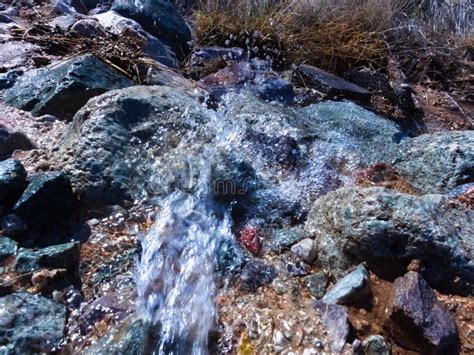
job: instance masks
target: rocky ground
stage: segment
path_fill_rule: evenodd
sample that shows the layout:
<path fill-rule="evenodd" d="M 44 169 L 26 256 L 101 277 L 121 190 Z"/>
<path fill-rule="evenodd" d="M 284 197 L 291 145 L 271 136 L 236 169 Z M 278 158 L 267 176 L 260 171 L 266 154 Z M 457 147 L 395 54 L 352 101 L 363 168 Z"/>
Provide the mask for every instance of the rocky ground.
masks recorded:
<path fill-rule="evenodd" d="M 219 239 L 211 253 L 216 287 L 214 323 L 206 336 L 209 353 L 259 354 L 264 353 L 300 354 L 339 353 L 376 354 L 469 354 L 474 352 L 474 143 L 473 124 L 474 114 L 472 62 L 448 85 L 429 81 L 409 82 L 394 60 L 385 74 L 365 69 L 349 71 L 343 78 L 303 63 L 278 72 L 267 62 L 249 58 L 242 48 L 201 47 L 193 41 L 191 26 L 168 1 L 4 0 L 0 5 L 0 354 L 32 353 L 151 354 L 160 340 L 160 321 L 153 323 L 136 310 L 137 280 L 144 241 L 172 192 L 180 190 L 191 196 L 201 194 L 202 164 L 210 168 L 207 195 L 215 219 L 225 210 L 231 220 L 231 237 Z M 173 218 L 165 233 L 178 233 L 198 217 L 182 215 Z M 192 339 L 199 330 L 191 329 L 187 335 Z M 159 294 L 159 282 L 149 286 Z"/>

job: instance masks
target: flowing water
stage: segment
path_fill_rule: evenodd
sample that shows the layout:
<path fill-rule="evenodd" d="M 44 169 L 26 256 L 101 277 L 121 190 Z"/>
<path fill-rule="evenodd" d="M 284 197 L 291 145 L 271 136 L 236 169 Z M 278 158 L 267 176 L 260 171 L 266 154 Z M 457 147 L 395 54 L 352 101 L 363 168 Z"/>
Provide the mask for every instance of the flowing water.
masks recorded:
<path fill-rule="evenodd" d="M 374 125 L 374 115 L 352 104 L 328 103 L 304 110 L 291 110 L 261 102 L 243 93 L 224 98 L 219 111 L 206 111 L 209 121 L 200 127 L 194 127 L 179 139 L 179 144 L 169 152 L 156 158 L 155 171 L 166 174 L 150 176 L 151 185 L 164 186 L 170 174 L 177 175 L 171 191 L 167 190 L 156 199 L 160 208 L 151 231 L 142 239 L 142 255 L 139 263 L 137 280 L 138 296 L 138 310 L 141 316 L 156 326 L 159 332 L 155 352 L 161 354 L 208 354 L 208 337 L 216 325 L 216 312 L 214 301 L 216 294 L 216 271 L 218 250 L 221 240 L 234 241 L 232 229 L 247 221 L 267 226 L 277 221 L 277 228 L 285 228 L 285 218 L 299 218 L 298 203 L 307 209 L 314 198 L 350 182 L 350 175 L 361 165 L 377 161 L 381 152 L 371 146 L 386 147 L 392 134 L 399 132 L 392 123 L 381 119 Z M 241 203 L 246 203 L 244 210 L 251 213 L 238 220 L 235 213 Z M 232 185 L 224 186 L 230 194 L 223 193 L 221 182 Z M 355 137 L 363 136 L 364 144 L 359 144 Z M 365 120 L 371 125 L 359 126 Z"/>

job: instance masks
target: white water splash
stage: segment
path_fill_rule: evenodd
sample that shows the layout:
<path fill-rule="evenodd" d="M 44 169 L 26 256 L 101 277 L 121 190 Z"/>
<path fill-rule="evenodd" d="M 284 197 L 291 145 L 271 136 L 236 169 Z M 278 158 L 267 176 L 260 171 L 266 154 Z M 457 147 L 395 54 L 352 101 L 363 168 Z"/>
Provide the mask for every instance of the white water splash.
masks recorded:
<path fill-rule="evenodd" d="M 201 176 L 198 187 L 194 193 L 175 192 L 165 199 L 155 225 L 142 242 L 143 252 L 139 267 L 138 284 L 139 311 L 144 318 L 157 325 L 160 330 L 159 341 L 156 347 L 156 353 L 177 354 L 208 354 L 208 336 L 215 323 L 215 315 L 214 298 L 216 289 L 214 275 L 216 245 L 221 238 L 232 237 L 230 219 L 227 213 L 221 210 L 210 198 L 210 164 L 202 158 L 201 165 Z"/>

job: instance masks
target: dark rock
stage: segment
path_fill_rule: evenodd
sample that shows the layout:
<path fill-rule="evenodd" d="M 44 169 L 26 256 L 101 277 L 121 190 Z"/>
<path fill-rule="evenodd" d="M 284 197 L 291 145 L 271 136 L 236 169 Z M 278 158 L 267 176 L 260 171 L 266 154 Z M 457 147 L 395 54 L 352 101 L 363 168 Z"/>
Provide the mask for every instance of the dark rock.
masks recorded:
<path fill-rule="evenodd" d="M 29 226 L 41 226 L 44 228 L 51 227 L 57 224 L 63 224 L 71 217 L 76 200 L 72 190 L 70 181 L 64 173 L 58 172 L 51 172 L 49 173 L 42 173 L 32 176 L 28 186 L 13 208 L 14 213 L 23 218 Z"/>
<path fill-rule="evenodd" d="M 52 5 L 52 12 L 55 14 L 61 15 L 68 14 L 75 14 L 76 12 L 75 8 L 71 5 L 71 1 L 69 0 L 53 0 Z"/>
<path fill-rule="evenodd" d="M 321 271 L 305 277 L 304 281 L 311 295 L 317 299 L 321 299 L 323 296 L 329 280 L 328 273 L 324 271 Z"/>
<path fill-rule="evenodd" d="M 10 132 L 4 128 L 0 124 L 0 158 L 5 158 L 10 156 L 16 150 L 30 150 L 35 148 L 34 144 L 29 140 L 27 136 L 20 132 Z"/>
<path fill-rule="evenodd" d="M 7 15 L 2 13 L 0 13 L 0 23 L 11 23 L 15 21 Z"/>
<path fill-rule="evenodd" d="M 362 264 L 342 278 L 326 293 L 322 299 L 323 302 L 333 304 L 350 305 L 359 304 L 371 296 L 371 291 L 370 280 L 368 272 L 363 264 Z"/>
<path fill-rule="evenodd" d="M 147 56 L 166 66 L 174 68 L 179 66 L 176 55 L 170 48 L 157 38 L 144 30 L 140 24 L 133 20 L 120 15 L 114 11 L 108 11 L 94 16 L 105 29 L 114 34 L 134 38 L 145 42 L 144 51 Z"/>
<path fill-rule="evenodd" d="M 325 267 L 330 268 L 335 274 L 340 276 L 352 266 L 364 261 L 374 264 L 373 271 L 382 274 L 387 271 L 393 272 L 390 277 L 399 276 L 412 259 L 420 259 L 425 269 L 423 273 L 432 286 L 462 293 L 473 293 L 474 278 L 473 245 L 470 241 L 474 231 L 474 211 L 453 207 L 447 198 L 441 195 L 414 196 L 379 187 L 372 188 L 342 188 L 316 200 L 307 220 L 306 229 L 316 240 L 319 250 L 319 258 Z M 395 268 L 394 264 L 401 265 L 400 269 Z"/>
<path fill-rule="evenodd" d="M 214 46 L 212 47 L 196 47 L 193 52 L 191 56 L 191 62 L 195 65 L 200 65 L 211 64 L 221 60 L 225 61 L 236 60 L 242 60 L 246 57 L 243 49 L 238 47 L 230 48 L 218 47 Z"/>
<path fill-rule="evenodd" d="M 78 21 L 71 27 L 70 31 L 75 34 L 79 36 L 88 38 L 105 37 L 106 33 L 102 27 L 99 22 L 91 19 L 83 19 Z"/>
<path fill-rule="evenodd" d="M 408 349 L 417 351 L 423 353 L 438 354 L 457 353 L 458 339 L 458 333 L 455 321 L 452 315 L 437 299 L 435 294 L 423 278 L 416 272 L 410 271 L 406 275 L 395 280 L 394 285 L 393 303 L 390 318 L 392 322 L 391 334 L 397 341 L 401 345 Z"/>
<path fill-rule="evenodd" d="M 409 140 L 405 140 L 400 150 L 400 154 L 393 165 L 419 193 L 446 193 L 458 186 L 468 183 L 474 182 L 474 131 L 463 131 L 461 132 L 446 132 L 429 134 L 425 134 Z"/>
<path fill-rule="evenodd" d="M 372 335 L 363 339 L 362 344 L 364 354 L 369 355 L 391 355 L 391 347 L 389 343 L 387 343 L 383 337 L 379 335 Z"/>
<path fill-rule="evenodd" d="M 137 197 L 143 187 L 153 193 L 167 192 L 169 187 L 162 179 L 157 185 L 147 172 L 157 159 L 173 149 L 174 145 L 184 133 L 193 127 L 198 127 L 209 119 L 202 106 L 184 93 L 168 87 L 138 86 L 112 92 L 92 100 L 75 116 L 73 124 L 67 132 L 60 150 L 57 156 L 58 162 L 70 175 L 74 185 L 80 195 L 87 200 L 99 203 L 113 204 L 122 203 L 133 196 Z M 133 130 L 148 122 L 157 124 L 157 140 L 155 156 L 149 156 L 146 149 L 136 149 L 131 140 Z M 175 159 L 167 163 L 169 169 L 174 169 L 173 164 L 179 164 Z M 172 173 L 174 179 L 174 174 L 169 170 L 163 170 L 164 174 Z M 161 178 L 156 172 L 152 174 L 157 178 Z M 192 179 L 185 177 L 186 184 Z M 105 100 L 108 105 L 102 105 Z"/>
<path fill-rule="evenodd" d="M 64 291 L 63 301 L 67 309 L 71 310 L 75 310 L 79 309 L 83 301 L 83 298 L 80 291 L 74 287 L 72 286 L 68 286 Z"/>
<path fill-rule="evenodd" d="M 13 354 L 20 353 L 24 354 L 39 353 L 48 353 L 52 352 L 58 348 L 64 335 L 66 314 L 65 307 L 44 297 L 35 295 L 25 292 L 17 292 L 0 298 L 0 350 L 6 354 Z"/>
<path fill-rule="evenodd" d="M 353 69 L 346 73 L 343 77 L 348 81 L 373 92 L 385 93 L 391 91 L 390 82 L 388 78 L 385 74 L 377 72 L 367 68 L 361 69 Z"/>
<path fill-rule="evenodd" d="M 0 90 L 7 89 L 13 86 L 17 79 L 17 78 L 23 74 L 23 70 L 11 70 L 6 73 L 2 74 L 0 74 Z"/>
<path fill-rule="evenodd" d="M 191 39 L 191 33 L 190 29 L 181 15 L 168 0 L 139 0 L 132 2 L 125 0 L 115 0 L 111 9 L 128 18 L 135 20 L 142 26 L 144 30 L 148 32 L 170 47 L 176 54 L 182 60 L 190 51 L 188 43 Z"/>
<path fill-rule="evenodd" d="M 303 84 L 302 86 L 313 88 L 330 96 L 342 96 L 348 98 L 364 101 L 368 101 L 370 98 L 370 92 L 366 89 L 345 80 L 335 75 L 318 68 L 303 64 L 298 66 L 293 75 L 293 80 L 297 83 Z"/>
<path fill-rule="evenodd" d="M 308 264 L 310 264 L 313 262 L 317 255 L 317 246 L 315 242 L 310 238 L 305 238 L 292 246 L 291 251 L 299 258 Z"/>
<path fill-rule="evenodd" d="M 275 77 L 271 77 L 269 78 L 265 78 L 261 83 L 257 83 L 251 88 L 258 96 L 264 100 L 271 101 L 276 101 L 284 103 L 290 103 L 294 100 L 295 94 L 294 89 L 292 84 L 286 80 Z"/>
<path fill-rule="evenodd" d="M 216 250 L 216 271 L 221 274 L 225 275 L 235 273 L 241 270 L 246 261 L 246 256 L 244 252 L 240 246 L 232 239 L 224 238 L 220 238 L 217 245 Z"/>
<path fill-rule="evenodd" d="M 264 264 L 262 261 L 252 260 L 247 263 L 242 270 L 240 277 L 242 284 L 242 288 L 247 291 L 254 292 L 261 286 L 269 284 L 277 277 L 277 274 L 272 266 Z"/>
<path fill-rule="evenodd" d="M 321 301 L 314 301 L 313 305 L 316 310 L 318 310 L 321 315 L 324 328 L 328 333 L 328 337 L 331 342 L 331 349 L 336 353 L 340 353 L 345 345 L 349 332 L 349 328 L 348 315 L 346 309 L 342 306 L 334 304 L 327 304 Z"/>
<path fill-rule="evenodd" d="M 20 197 L 24 190 L 27 184 L 26 181 L 27 173 L 20 161 L 12 159 L 8 159 L 0 162 L 0 204 L 4 206 L 8 206 L 12 204 Z"/>
<path fill-rule="evenodd" d="M 56 245 L 44 248 L 36 249 L 30 249 L 20 248 L 17 254 L 15 263 L 13 267 L 16 272 L 28 272 L 43 268 L 53 269 L 58 268 L 64 268 L 73 274 L 77 269 L 79 264 L 80 250 L 79 242 L 71 242 L 64 244 Z"/>
<path fill-rule="evenodd" d="M 106 317 L 111 317 L 118 322 L 130 315 L 134 311 L 135 305 L 135 296 L 131 290 L 122 290 L 119 292 L 111 292 L 93 301 L 84 307 L 78 320 L 78 325 L 82 334 L 87 334 L 93 325 L 101 321 Z"/>
<path fill-rule="evenodd" d="M 73 115 L 91 98 L 110 90 L 131 86 L 133 82 L 119 74 L 115 69 L 98 59 L 90 55 L 84 55 L 48 67 L 29 71 L 19 78 L 13 87 L 5 92 L 4 101 L 8 105 L 32 112 L 33 115 L 40 116 L 46 114 L 52 114 L 59 117 L 69 118 Z"/>
<path fill-rule="evenodd" d="M 298 261 L 286 263 L 284 271 L 283 270 L 279 270 L 277 271 L 282 271 L 283 274 L 288 276 L 291 277 L 300 277 L 307 276 L 311 271 L 311 269 L 309 265 L 302 261 Z"/>
<path fill-rule="evenodd" d="M 7 236 L 12 237 L 20 236 L 26 232 L 28 228 L 24 221 L 19 217 L 13 214 L 8 214 L 10 215 L 5 216 L 2 221 L 2 233 Z"/>
<path fill-rule="evenodd" d="M 157 342 L 157 336 L 156 331 L 152 325 L 148 322 L 139 317 L 132 315 L 127 318 L 112 329 L 107 335 L 102 337 L 83 352 L 86 355 L 105 354 L 105 353 L 114 355 L 129 354 L 143 354 L 154 353 Z"/>
<path fill-rule="evenodd" d="M 17 243 L 13 240 L 6 237 L 0 236 L 0 263 L 1 263 L 8 258 L 16 254 L 17 248 Z"/>
<path fill-rule="evenodd" d="M 42 67 L 51 64 L 51 60 L 49 57 L 43 56 L 33 56 L 32 59 L 36 67 Z"/>

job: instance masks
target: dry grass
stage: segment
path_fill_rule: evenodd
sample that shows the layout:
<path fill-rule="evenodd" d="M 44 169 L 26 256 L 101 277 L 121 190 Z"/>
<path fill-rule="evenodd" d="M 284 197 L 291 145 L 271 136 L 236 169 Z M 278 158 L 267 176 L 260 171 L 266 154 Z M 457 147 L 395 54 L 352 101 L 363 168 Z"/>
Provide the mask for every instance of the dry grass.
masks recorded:
<path fill-rule="evenodd" d="M 243 0 L 238 5 L 225 1 L 207 1 L 195 14 L 198 42 L 207 45 L 216 44 L 226 46 L 238 46 L 246 48 L 251 55 L 266 59 L 272 59 L 277 67 L 293 63 L 306 63 L 319 66 L 332 71 L 338 72 L 362 65 L 378 68 L 385 65 L 389 50 L 382 32 L 390 26 L 395 15 L 402 9 L 400 0 L 367 0 L 363 1 L 351 0 L 321 1 L 255 1 Z"/>
<path fill-rule="evenodd" d="M 308 63 L 339 73 L 361 65 L 384 70 L 389 56 L 395 53 L 405 57 L 422 52 L 426 52 L 439 44 L 430 40 L 430 33 L 435 25 L 421 20 L 420 12 L 437 11 L 436 16 L 441 16 L 439 7 L 433 10 L 430 2 L 422 9 L 420 4 L 407 0 L 202 0 L 195 14 L 196 35 L 199 43 L 205 45 L 236 46 L 247 49 L 249 56 L 272 60 L 276 67 L 285 67 L 291 64 Z M 455 28 L 462 28 L 459 21 Z M 437 37 L 445 37 L 436 32 Z M 414 17 L 418 21 L 415 26 Z M 445 20 L 442 26 L 447 26 Z"/>

